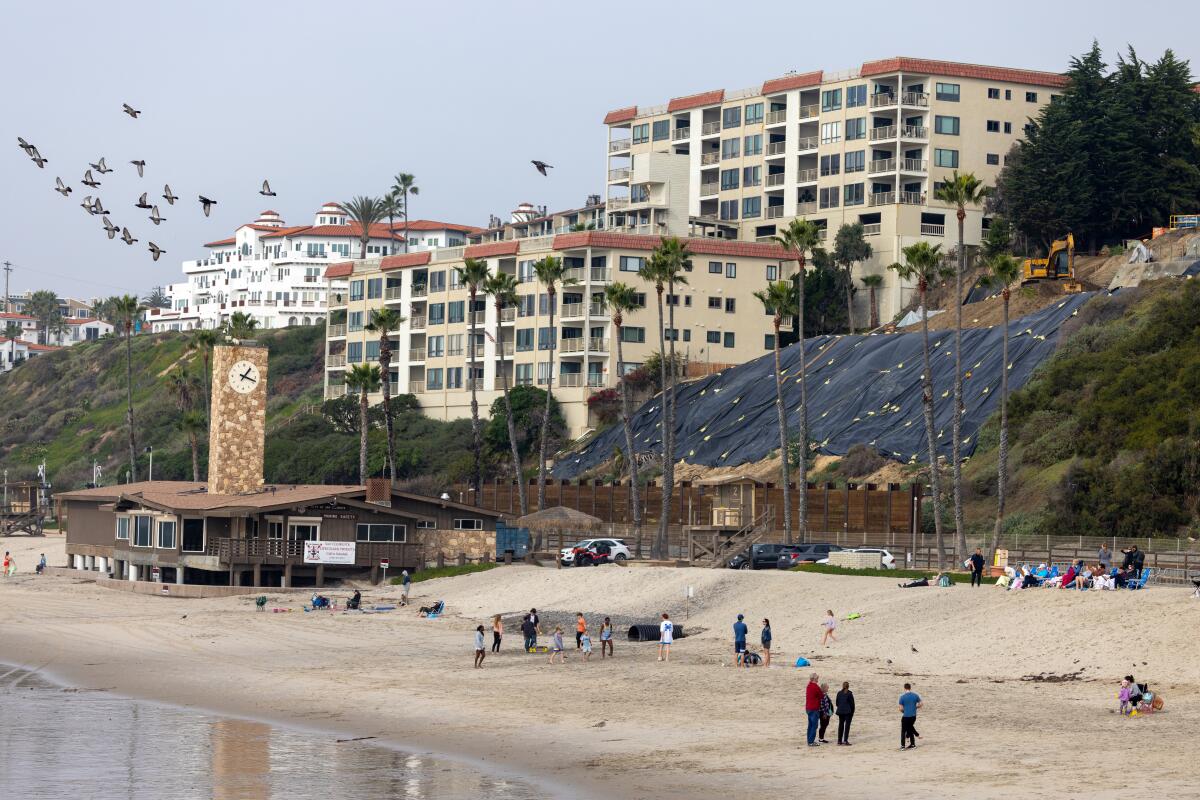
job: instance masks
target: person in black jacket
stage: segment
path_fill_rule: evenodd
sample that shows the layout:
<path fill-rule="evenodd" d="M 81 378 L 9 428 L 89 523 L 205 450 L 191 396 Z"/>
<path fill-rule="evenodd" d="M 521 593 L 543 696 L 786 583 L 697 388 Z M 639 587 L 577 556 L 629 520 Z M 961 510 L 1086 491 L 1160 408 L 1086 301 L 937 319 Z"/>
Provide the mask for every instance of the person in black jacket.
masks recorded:
<path fill-rule="evenodd" d="M 849 733 L 852 719 L 855 709 L 854 694 L 850 691 L 848 682 L 843 682 L 842 689 L 837 693 L 835 703 L 835 710 L 838 717 L 838 740 L 836 744 L 850 746 Z"/>

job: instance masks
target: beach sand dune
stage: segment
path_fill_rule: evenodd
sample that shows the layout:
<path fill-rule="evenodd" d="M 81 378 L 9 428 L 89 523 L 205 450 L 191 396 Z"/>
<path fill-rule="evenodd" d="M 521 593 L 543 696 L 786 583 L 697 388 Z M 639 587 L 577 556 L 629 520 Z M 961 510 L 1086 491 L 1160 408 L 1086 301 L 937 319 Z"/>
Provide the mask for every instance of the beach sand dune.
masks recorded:
<path fill-rule="evenodd" d="M 41 669 L 74 683 L 234 714 L 285 721 L 481 760 L 572 787 L 561 795 L 636 798 L 715 797 L 744 792 L 848 798 L 939 796 L 1005 799 L 1031 786 L 1065 797 L 1200 797 L 1200 783 L 1193 757 L 1200 683 L 1195 637 L 1200 607 L 1187 590 L 1155 588 L 1145 592 L 1004 591 L 995 587 L 901 590 L 889 579 L 720 570 L 609 567 L 562 570 L 513 565 L 470 576 L 414 584 L 414 606 L 445 599 L 447 616 L 430 622 L 407 610 L 370 615 L 302 614 L 303 595 L 274 593 L 268 605 L 298 609 L 291 614 L 255 613 L 252 597 L 194 600 L 131 595 L 73 577 L 31 575 L 38 551 L 61 565 L 61 538 L 5 540 L 18 555 L 21 573 L 0 583 L 0 661 Z M 691 634 L 676 643 L 670 664 L 657 663 L 654 644 L 629 644 L 618 629 L 615 660 L 584 662 L 574 655 L 572 629 L 565 666 L 521 653 L 515 616 L 533 606 L 556 622 L 582 610 L 595 627 L 603 615 L 652 622 L 665 610 Z M 812 670 L 836 688 L 849 679 L 857 699 L 852 748 L 804 748 L 804 686 Z M 776 668 L 734 670 L 730 626 L 744 612 L 755 646 L 762 617 L 773 621 Z M 1166 713 L 1127 719 L 1114 714 L 1117 683 L 1128 672 L 1149 683 L 1166 699 Z M 918 725 L 923 737 L 917 751 L 899 753 L 896 699 L 908 680 L 926 701 Z M 506 614 L 507 635 L 500 656 L 489 656 L 482 671 L 471 669 L 472 630 L 496 613 Z M 836 645 L 820 649 L 820 622 L 827 607 L 840 619 Z M 366 604 L 398 599 L 398 587 L 373 587 L 363 594 Z M 789 667 L 799 655 L 812 660 L 812 668 Z M 695 592 L 685 619 L 685 591 Z"/>

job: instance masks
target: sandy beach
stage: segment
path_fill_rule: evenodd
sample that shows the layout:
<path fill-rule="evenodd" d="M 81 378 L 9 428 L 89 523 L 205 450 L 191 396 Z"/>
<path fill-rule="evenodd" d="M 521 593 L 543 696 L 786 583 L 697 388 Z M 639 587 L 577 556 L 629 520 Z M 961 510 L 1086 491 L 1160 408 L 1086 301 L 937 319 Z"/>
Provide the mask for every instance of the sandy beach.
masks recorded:
<path fill-rule="evenodd" d="M 608 567 L 575 570 L 514 566 L 475 575 L 414 584 L 414 609 L 369 615 L 301 613 L 303 594 L 272 594 L 269 606 L 296 609 L 290 613 L 255 613 L 252 597 L 196 600 L 144 596 L 104 589 L 81 577 L 32 575 L 38 552 L 61 565 L 62 538 L 4 540 L 17 557 L 21 572 L 0 582 L 0 661 L 40 670 L 77 685 L 248 717 L 276 720 L 458 756 L 554 783 L 557 796 L 640 798 L 715 797 L 745 792 L 848 798 L 940 796 L 1006 798 L 1023 786 L 1070 797 L 1180 797 L 1200 794 L 1193 758 L 1200 680 L 1194 647 L 1200 606 L 1189 590 L 1156 588 L 1144 592 L 1004 591 L 995 587 L 899 590 L 891 579 L 719 570 Z M 555 620 L 582 610 L 595 628 L 603 615 L 652 621 L 666 610 L 692 634 L 676 643 L 670 664 L 656 662 L 654 645 L 628 643 L 619 629 L 614 660 L 584 662 L 574 653 L 572 632 L 565 666 L 522 653 L 515 620 L 507 617 L 503 650 L 472 670 L 472 631 L 495 613 L 516 614 L 533 606 Z M 851 747 L 804 748 L 803 691 L 812 670 L 835 690 L 848 679 L 857 699 Z M 755 646 L 762 617 L 773 620 L 776 667 L 734 670 L 730 628 L 738 612 L 746 614 Z M 1165 713 L 1128 719 L 1115 714 L 1117 683 L 1129 672 L 1165 696 Z M 923 698 L 918 750 L 899 753 L 896 700 L 906 679 Z M 837 644 L 821 650 L 819 627 L 825 608 L 863 618 L 839 623 Z M 434 599 L 447 601 L 447 615 L 434 622 L 417 617 L 415 606 Z M 398 587 L 374 587 L 363 594 L 367 604 L 399 599 Z M 811 670 L 789 666 L 799 655 L 814 662 Z M 686 620 L 684 597 L 689 584 L 696 593 Z"/>

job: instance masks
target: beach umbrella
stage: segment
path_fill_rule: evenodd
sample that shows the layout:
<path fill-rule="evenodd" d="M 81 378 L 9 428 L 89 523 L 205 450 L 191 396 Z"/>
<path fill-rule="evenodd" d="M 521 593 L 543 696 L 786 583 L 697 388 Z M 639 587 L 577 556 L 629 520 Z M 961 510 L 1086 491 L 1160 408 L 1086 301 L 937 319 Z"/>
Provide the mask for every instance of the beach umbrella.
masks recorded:
<path fill-rule="evenodd" d="M 595 517 L 569 507 L 558 506 L 549 508 L 520 517 L 515 522 L 516 526 L 538 531 L 553 530 L 594 530 L 602 526 L 602 521 Z"/>

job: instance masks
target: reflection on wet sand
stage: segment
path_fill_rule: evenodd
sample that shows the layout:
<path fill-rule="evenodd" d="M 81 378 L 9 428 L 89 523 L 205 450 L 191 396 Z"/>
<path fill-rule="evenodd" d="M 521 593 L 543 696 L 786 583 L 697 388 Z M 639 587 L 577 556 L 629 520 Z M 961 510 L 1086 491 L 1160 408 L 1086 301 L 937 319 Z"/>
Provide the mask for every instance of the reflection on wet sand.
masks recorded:
<path fill-rule="evenodd" d="M 210 736 L 212 755 L 212 800 L 270 800 L 270 743 L 271 727 L 264 723 L 231 719 L 219 719 L 210 724 Z"/>

